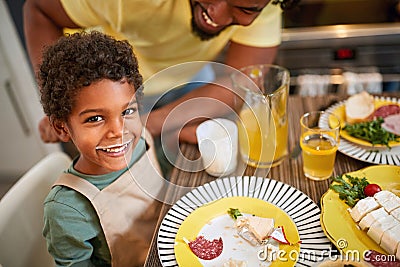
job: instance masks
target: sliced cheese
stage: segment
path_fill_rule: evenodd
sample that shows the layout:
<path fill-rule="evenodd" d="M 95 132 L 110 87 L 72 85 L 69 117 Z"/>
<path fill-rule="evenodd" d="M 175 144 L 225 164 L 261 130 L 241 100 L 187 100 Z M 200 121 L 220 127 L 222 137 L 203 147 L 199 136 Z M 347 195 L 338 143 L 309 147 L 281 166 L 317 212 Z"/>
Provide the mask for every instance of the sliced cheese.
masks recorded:
<path fill-rule="evenodd" d="M 373 197 L 368 197 L 358 201 L 356 205 L 350 210 L 350 214 L 353 219 L 355 222 L 359 222 L 366 214 L 380 207 Z"/>
<path fill-rule="evenodd" d="M 380 218 L 382 218 L 386 216 L 388 216 L 388 214 L 382 206 L 381 208 L 374 210 L 363 217 L 359 223 L 360 228 L 363 230 L 368 230 L 373 223 Z"/>
<path fill-rule="evenodd" d="M 381 204 L 393 198 L 397 198 L 397 196 L 393 193 L 389 191 L 385 190 L 383 190 L 376 193 L 375 193 L 374 197 L 379 204 Z"/>
<path fill-rule="evenodd" d="M 352 218 L 356 221 L 361 218 L 358 223 L 359 226 L 362 230 L 367 231 L 367 235 L 383 248 L 388 253 L 392 255 L 396 255 L 396 258 L 400 260 L 400 198 L 392 192 L 384 190 L 375 194 L 372 202 L 371 197 L 360 200 L 350 211 Z"/>
<path fill-rule="evenodd" d="M 385 209 L 389 213 L 396 209 L 400 207 L 400 198 L 396 197 L 397 198 L 391 198 L 381 204 Z"/>
<path fill-rule="evenodd" d="M 373 239 L 377 244 L 380 244 L 381 240 L 382 237 L 384 232 L 394 227 L 398 224 L 398 222 L 393 216 L 389 215 L 388 216 L 381 218 L 380 218 L 373 223 L 370 227 L 367 233 L 369 237 Z"/>
<path fill-rule="evenodd" d="M 239 216 L 241 217 L 238 217 L 235 223 L 235 225 L 237 228 L 241 228 L 247 225 L 248 223 L 248 218 L 244 216 Z"/>
<path fill-rule="evenodd" d="M 267 238 L 274 228 L 274 219 L 270 218 L 266 218 L 255 216 L 250 216 L 252 217 L 248 217 L 248 226 L 249 230 L 253 233 L 258 240 L 261 241 Z"/>
<path fill-rule="evenodd" d="M 391 215 L 399 221 L 400 221 L 400 208 L 397 208 L 393 210 L 390 212 Z"/>
<path fill-rule="evenodd" d="M 396 251 L 397 248 L 400 243 L 400 221 L 399 223 L 398 221 L 396 226 L 385 231 L 382 236 L 380 246 L 387 252 L 391 255 L 395 255 Z"/>

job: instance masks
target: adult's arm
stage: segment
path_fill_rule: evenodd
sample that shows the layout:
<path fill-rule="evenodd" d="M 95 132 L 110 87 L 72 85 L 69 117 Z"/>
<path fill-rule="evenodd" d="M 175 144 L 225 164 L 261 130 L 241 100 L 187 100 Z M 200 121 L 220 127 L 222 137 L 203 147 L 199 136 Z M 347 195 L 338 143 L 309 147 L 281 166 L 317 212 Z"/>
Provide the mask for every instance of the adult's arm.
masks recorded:
<path fill-rule="evenodd" d="M 221 111 L 220 109 L 221 105 L 209 105 L 205 106 L 203 101 L 190 101 L 196 98 L 203 98 L 214 99 L 222 102 L 231 107 L 234 107 L 234 94 L 229 90 L 217 85 L 209 84 L 198 88 L 169 104 L 150 113 L 146 123 L 147 127 L 154 137 L 161 134 L 161 131 L 169 131 L 175 129 L 179 129 L 189 122 L 193 122 L 193 118 L 206 117 L 211 117 Z M 273 63 L 277 52 L 277 46 L 264 48 L 265 47 L 253 47 L 231 42 L 226 52 L 225 64 L 238 69 L 245 66 L 262 63 Z M 180 140 L 192 143 L 196 143 L 195 128 L 196 130 L 196 123 L 189 125 L 181 130 Z M 175 108 L 182 104 L 185 105 L 186 100 L 190 102 L 184 112 L 173 112 L 172 120 L 167 118 Z"/>
<path fill-rule="evenodd" d="M 76 28 L 78 27 L 68 16 L 64 10 L 59 0 L 26 0 L 23 7 L 24 29 L 26 44 L 30 60 L 34 70 L 36 73 L 42 60 L 42 56 L 43 48 L 55 42 L 63 33 L 63 28 Z"/>
<path fill-rule="evenodd" d="M 28 53 L 34 71 L 36 74 L 42 61 L 42 54 L 44 47 L 50 45 L 55 42 L 58 38 L 62 36 L 64 27 L 73 28 L 79 27 L 68 17 L 59 0 L 26 0 L 23 7 L 24 25 L 24 31 Z M 58 142 L 60 141 L 51 126 L 47 117 L 43 117 L 38 126 L 41 137 L 44 142 Z"/>

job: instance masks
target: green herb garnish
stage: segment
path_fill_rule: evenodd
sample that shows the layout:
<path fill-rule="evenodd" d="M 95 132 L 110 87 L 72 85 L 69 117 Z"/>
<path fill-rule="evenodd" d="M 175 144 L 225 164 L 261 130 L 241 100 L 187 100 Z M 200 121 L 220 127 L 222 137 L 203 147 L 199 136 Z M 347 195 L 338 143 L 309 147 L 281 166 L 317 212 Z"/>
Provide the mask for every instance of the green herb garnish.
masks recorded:
<path fill-rule="evenodd" d="M 384 145 L 390 148 L 389 143 L 391 141 L 398 141 L 400 138 L 400 136 L 398 136 L 385 130 L 381 125 L 385 120 L 379 116 L 376 120 L 358 123 L 351 125 L 346 125 L 343 129 L 350 135 L 357 138 L 368 141 L 373 145 L 379 144 Z"/>
<path fill-rule="evenodd" d="M 337 183 L 332 183 L 329 188 L 340 194 L 339 195 L 339 198 L 345 201 L 345 203 L 352 207 L 361 199 L 365 198 L 364 189 L 369 183 L 365 177 L 363 178 L 353 177 L 349 175 L 345 175 L 347 180 L 344 179 L 342 175 L 335 177 L 333 177 L 333 181 Z"/>
<path fill-rule="evenodd" d="M 236 220 L 239 216 L 243 216 L 239 210 L 239 209 L 230 208 L 228 211 L 228 213 L 232 218 Z"/>

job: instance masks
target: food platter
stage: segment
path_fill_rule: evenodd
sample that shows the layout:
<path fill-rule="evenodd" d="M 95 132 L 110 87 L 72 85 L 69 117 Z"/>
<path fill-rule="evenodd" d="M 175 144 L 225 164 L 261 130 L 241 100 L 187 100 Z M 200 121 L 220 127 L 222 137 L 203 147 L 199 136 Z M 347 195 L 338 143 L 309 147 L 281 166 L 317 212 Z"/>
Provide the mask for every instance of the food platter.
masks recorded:
<path fill-rule="evenodd" d="M 342 153 L 350 157 L 366 162 L 374 164 L 395 165 L 400 165 L 400 142 L 390 142 L 391 149 L 381 145 L 377 145 L 373 146 L 368 142 L 362 140 L 348 135 L 345 131 L 341 131 L 341 137 L 339 146 L 338 150 Z M 326 111 L 337 115 L 343 122 L 345 117 L 344 113 L 345 101 L 341 101 L 329 107 Z M 400 99 L 387 97 L 375 97 L 375 103 L 376 107 L 391 103 L 395 103 L 400 105 Z"/>
<path fill-rule="evenodd" d="M 370 249 L 383 253 L 386 253 L 373 240 L 369 238 L 367 234 L 358 227 L 351 217 L 348 211 L 349 206 L 339 199 L 338 193 L 330 189 L 321 197 L 321 224 L 323 229 L 330 240 L 344 253 L 353 251 L 357 251 L 361 254 Z M 371 183 L 376 183 L 384 190 L 391 190 L 395 193 L 400 193 L 400 167 L 396 166 L 371 166 L 348 174 L 354 177 L 365 178 Z"/>
<path fill-rule="evenodd" d="M 363 146 L 370 147 L 382 147 L 386 148 L 386 146 L 385 145 L 375 144 L 377 145 L 372 145 L 371 143 L 361 139 L 352 136 L 347 133 L 347 131 L 341 131 L 341 137 L 356 144 Z M 331 109 L 331 113 L 335 114 L 340 119 L 342 126 L 344 126 L 346 118 L 344 101 L 335 106 L 335 108 Z M 400 106 L 400 100 L 392 99 L 384 99 L 376 97 L 374 100 L 375 100 L 375 109 L 376 109 L 382 106 L 390 104 L 399 104 Z M 389 144 L 391 147 L 400 146 L 400 142 L 391 141 Z"/>
<path fill-rule="evenodd" d="M 297 265 L 306 266 L 313 266 L 317 261 L 321 261 L 328 256 L 332 245 L 325 235 L 320 224 L 320 209 L 309 197 L 300 191 L 284 183 L 271 179 L 258 177 L 238 176 L 221 178 L 194 189 L 185 195 L 172 206 L 162 221 L 158 234 L 157 243 L 160 261 L 163 266 L 187 266 L 180 260 L 185 260 L 182 253 L 189 254 L 185 243 L 181 240 L 183 235 L 189 239 L 198 236 L 205 226 L 209 225 L 209 220 L 221 216 L 221 212 L 230 208 L 234 204 L 245 212 L 258 214 L 264 216 L 267 212 L 275 209 L 276 214 L 287 214 L 278 221 L 288 224 L 288 238 L 292 242 L 296 242 L 297 233 L 301 241 L 300 250 L 297 254 L 299 256 Z M 281 263 L 275 263 L 270 266 L 293 266 L 295 262 Z M 215 266 L 213 265 L 202 265 L 199 260 L 190 263 L 190 266 Z M 237 201 L 236 197 L 240 197 L 241 201 Z M 200 218 L 198 214 L 203 214 Z"/>
<path fill-rule="evenodd" d="M 254 215 L 266 218 L 274 218 L 276 226 L 282 226 L 285 230 L 285 234 L 288 241 L 294 245 L 281 245 L 279 249 L 283 250 L 288 257 L 285 258 L 285 266 L 293 266 L 296 262 L 289 257 L 290 253 L 298 254 L 299 250 L 299 236 L 296 225 L 284 211 L 276 206 L 260 199 L 247 197 L 225 197 L 198 208 L 189 215 L 180 226 L 175 239 L 176 243 L 175 248 L 175 254 L 179 266 L 202 266 L 206 265 L 221 266 L 231 258 L 247 259 L 247 266 L 263 266 L 258 259 L 257 254 L 261 247 L 255 247 L 244 241 L 237 233 L 233 226 L 234 222 L 227 213 L 229 207 L 238 209 L 244 214 L 250 216 Z M 201 235 L 208 239 L 214 239 L 222 236 L 225 245 L 222 254 L 214 260 L 200 260 L 193 254 L 183 239 L 192 240 Z"/>

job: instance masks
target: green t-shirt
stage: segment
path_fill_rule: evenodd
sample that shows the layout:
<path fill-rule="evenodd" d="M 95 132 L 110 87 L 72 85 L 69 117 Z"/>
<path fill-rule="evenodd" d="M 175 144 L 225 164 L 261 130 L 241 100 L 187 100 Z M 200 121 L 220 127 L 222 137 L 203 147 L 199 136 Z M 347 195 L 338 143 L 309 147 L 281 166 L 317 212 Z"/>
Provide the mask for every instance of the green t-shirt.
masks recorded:
<path fill-rule="evenodd" d="M 44 205 L 44 225 L 43 234 L 46 239 L 48 250 L 55 260 L 57 266 L 72 266 L 76 267 L 97 266 L 111 266 L 111 258 L 109 249 L 96 212 L 88 199 L 74 190 L 63 186 L 55 186 L 51 190 L 45 200 Z M 88 181 L 101 190 L 113 182 L 125 172 L 127 168 L 122 170 L 102 175 L 92 176 L 80 173 L 74 169 L 75 160 L 66 172 L 76 175 Z M 133 155 L 130 163 L 130 167 L 146 152 L 146 144 L 144 139 L 141 139 L 133 151 Z"/>

